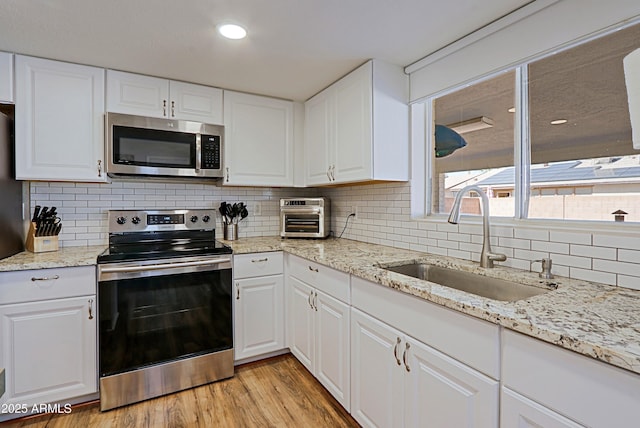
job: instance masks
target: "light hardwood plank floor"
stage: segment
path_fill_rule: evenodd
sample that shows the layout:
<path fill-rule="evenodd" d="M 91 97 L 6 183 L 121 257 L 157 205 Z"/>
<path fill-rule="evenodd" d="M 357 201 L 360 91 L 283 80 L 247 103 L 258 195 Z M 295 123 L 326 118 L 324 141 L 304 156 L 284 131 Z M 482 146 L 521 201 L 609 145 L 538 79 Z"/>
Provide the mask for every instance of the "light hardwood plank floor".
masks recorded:
<path fill-rule="evenodd" d="M 68 415 L 43 415 L 1 425 L 4 427 L 54 428 L 103 427 L 290 427 L 359 427 L 357 423 L 293 356 L 289 354 L 237 367 L 233 378 L 105 412 L 100 412 L 98 403 L 77 407 Z"/>

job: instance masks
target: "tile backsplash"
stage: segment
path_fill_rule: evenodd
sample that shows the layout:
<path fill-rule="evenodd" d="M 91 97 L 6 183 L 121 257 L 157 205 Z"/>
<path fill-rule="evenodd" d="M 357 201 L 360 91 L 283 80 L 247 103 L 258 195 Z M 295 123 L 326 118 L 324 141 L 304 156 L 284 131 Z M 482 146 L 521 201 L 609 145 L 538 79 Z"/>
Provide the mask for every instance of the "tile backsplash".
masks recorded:
<path fill-rule="evenodd" d="M 393 183 L 343 187 L 328 189 L 327 194 L 332 203 L 332 229 L 339 234 L 343 230 L 347 216 L 357 207 L 357 219 L 350 219 L 343 235 L 345 238 L 455 257 L 470 260 L 479 261 L 483 238 L 481 219 L 470 224 L 463 220 L 457 225 L 447 223 L 444 217 L 427 220 L 412 220 L 410 206 L 411 188 L 409 183 Z M 501 225 L 499 220 L 493 219 L 491 229 L 493 251 L 507 254 L 508 260 L 501 264 L 524 270 L 540 271 L 540 263 L 531 261 L 547 257 L 553 259 L 553 274 L 640 290 L 640 233 L 602 232 L 531 225 Z"/>
<path fill-rule="evenodd" d="M 111 209 L 198 208 L 217 208 L 221 201 L 247 203 L 250 214 L 239 226 L 239 237 L 276 236 L 279 232 L 279 198 L 290 196 L 327 196 L 332 200 L 332 230 L 337 237 L 344 230 L 343 237 L 350 239 L 478 261 L 482 245 L 482 226 L 479 221 L 454 225 L 447 223 L 443 217 L 427 220 L 411 220 L 411 188 L 409 183 L 393 183 L 358 185 L 323 189 L 242 187 L 232 187 L 201 184 L 130 181 L 126 180 L 107 184 L 42 182 L 30 182 L 31 212 L 35 205 L 57 206 L 63 222 L 61 246 L 107 245 L 107 211 Z M 530 261 L 548 257 L 553 259 L 553 274 L 640 290 L 640 233 L 603 232 L 529 225 L 501 225 L 499 220 L 494 220 L 491 230 L 493 251 L 507 254 L 508 258 L 504 264 L 519 269 L 539 271 L 541 265 Z M 350 219 L 345 229 L 345 220 L 355 207 L 358 215 L 356 219 Z M 217 226 L 221 228 L 220 216 L 216 214 Z"/>
<path fill-rule="evenodd" d="M 126 180 L 103 184 L 93 183 L 30 182 L 30 203 L 32 212 L 36 204 L 43 206 L 56 206 L 63 225 L 60 240 L 61 246 L 107 245 L 108 238 L 107 211 L 114 209 L 155 209 L 190 208 L 216 208 L 216 216 L 217 238 L 222 236 L 221 218 L 217 210 L 222 201 L 232 202 L 243 201 L 248 205 L 249 216 L 240 222 L 238 229 L 239 237 L 273 236 L 279 234 L 279 201 L 280 197 L 309 195 L 315 193 L 312 189 L 236 187 L 218 186 L 206 184 L 174 183 L 167 183 L 152 181 L 132 181 Z"/>

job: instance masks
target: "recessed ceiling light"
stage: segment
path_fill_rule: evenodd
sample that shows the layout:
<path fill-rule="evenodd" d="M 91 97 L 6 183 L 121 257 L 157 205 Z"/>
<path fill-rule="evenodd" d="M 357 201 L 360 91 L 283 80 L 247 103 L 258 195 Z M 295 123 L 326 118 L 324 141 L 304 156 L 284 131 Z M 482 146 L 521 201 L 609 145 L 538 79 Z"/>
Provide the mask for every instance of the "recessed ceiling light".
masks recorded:
<path fill-rule="evenodd" d="M 515 107 L 512 107 L 508 109 L 508 112 L 511 113 L 515 113 L 516 110 Z"/>
<path fill-rule="evenodd" d="M 566 119 L 559 119 L 549 122 L 553 125 L 558 125 L 567 123 L 569 121 Z"/>
<path fill-rule="evenodd" d="M 225 24 L 218 26 L 218 30 L 221 35 L 227 38 L 236 40 L 246 37 L 247 31 L 241 26 L 234 24 Z"/>

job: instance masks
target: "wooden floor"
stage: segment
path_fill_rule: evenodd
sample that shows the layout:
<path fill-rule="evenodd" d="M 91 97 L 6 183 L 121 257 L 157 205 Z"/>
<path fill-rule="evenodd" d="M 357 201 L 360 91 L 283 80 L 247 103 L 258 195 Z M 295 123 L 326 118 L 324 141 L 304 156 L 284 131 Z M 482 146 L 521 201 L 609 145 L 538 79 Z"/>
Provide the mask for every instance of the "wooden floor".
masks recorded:
<path fill-rule="evenodd" d="M 105 412 L 100 412 L 98 403 L 77 407 L 68 415 L 43 415 L 12 423 L 2 424 L 2 428 L 9 427 L 53 428 L 58 427 L 72 428 L 83 427 L 255 427 L 355 427 L 359 426 L 350 416 L 295 358 L 289 354 L 238 367 L 233 378 Z"/>

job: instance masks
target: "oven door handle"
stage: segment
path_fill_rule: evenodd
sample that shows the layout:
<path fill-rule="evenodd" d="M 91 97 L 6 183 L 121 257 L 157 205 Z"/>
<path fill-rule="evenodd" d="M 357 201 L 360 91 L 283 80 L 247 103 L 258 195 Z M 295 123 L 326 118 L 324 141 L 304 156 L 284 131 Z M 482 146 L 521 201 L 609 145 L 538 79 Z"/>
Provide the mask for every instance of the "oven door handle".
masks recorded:
<path fill-rule="evenodd" d="M 104 267 L 99 270 L 103 273 L 117 273 L 136 272 L 158 270 L 191 267 L 213 265 L 229 262 L 232 262 L 228 257 L 223 259 L 206 260 L 160 264 L 156 264 L 137 266 L 111 267 Z"/>

